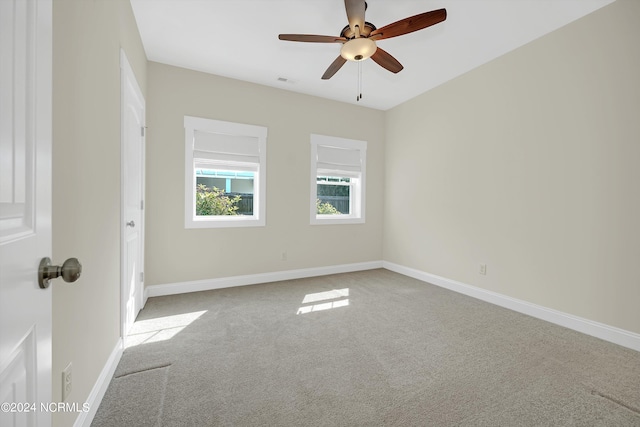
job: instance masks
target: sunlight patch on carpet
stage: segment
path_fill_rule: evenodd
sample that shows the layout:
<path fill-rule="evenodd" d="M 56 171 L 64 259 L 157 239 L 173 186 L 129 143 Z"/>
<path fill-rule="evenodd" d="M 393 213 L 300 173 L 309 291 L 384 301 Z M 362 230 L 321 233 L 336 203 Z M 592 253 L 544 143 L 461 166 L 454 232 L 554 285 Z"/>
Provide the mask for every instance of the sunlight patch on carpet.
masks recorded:
<path fill-rule="evenodd" d="M 325 301 L 321 303 L 317 304 L 302 306 L 299 308 L 296 314 L 305 314 L 313 312 L 328 310 L 335 308 L 345 307 L 349 306 L 349 298 L 345 298 L 349 296 L 349 288 L 342 289 L 335 289 L 330 291 L 326 291 L 315 293 L 306 294 L 301 304 L 307 304 L 321 301 Z M 337 301 L 327 301 L 327 300 L 335 299 Z"/>
<path fill-rule="evenodd" d="M 125 340 L 125 348 L 127 348 L 143 344 L 168 340 L 172 338 L 208 311 L 207 310 L 175 315 L 136 321 L 133 325 L 130 332 Z"/>

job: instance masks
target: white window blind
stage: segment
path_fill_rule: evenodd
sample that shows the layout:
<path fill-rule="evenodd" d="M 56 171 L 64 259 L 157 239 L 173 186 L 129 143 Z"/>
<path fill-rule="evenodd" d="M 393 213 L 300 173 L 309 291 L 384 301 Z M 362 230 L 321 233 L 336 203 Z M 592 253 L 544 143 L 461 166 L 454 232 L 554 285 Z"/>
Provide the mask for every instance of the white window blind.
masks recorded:
<path fill-rule="evenodd" d="M 318 174 L 323 174 L 335 176 L 339 176 L 352 177 L 356 178 L 360 176 L 361 170 L 361 150 L 357 149 L 344 148 L 324 145 L 317 145 L 317 160 L 316 165 Z"/>
<path fill-rule="evenodd" d="M 259 138 L 249 136 L 221 134 L 195 130 L 194 133 L 194 150 L 193 155 L 195 159 L 221 164 L 232 162 L 244 164 L 260 164 L 260 149 Z"/>

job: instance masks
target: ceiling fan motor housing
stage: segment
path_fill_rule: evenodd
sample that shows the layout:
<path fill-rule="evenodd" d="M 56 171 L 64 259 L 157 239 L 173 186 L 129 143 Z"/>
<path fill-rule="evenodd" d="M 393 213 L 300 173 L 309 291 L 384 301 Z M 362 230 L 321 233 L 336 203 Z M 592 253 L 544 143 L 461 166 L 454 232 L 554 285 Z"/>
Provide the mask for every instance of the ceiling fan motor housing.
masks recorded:
<path fill-rule="evenodd" d="M 377 29 L 376 26 L 368 22 L 365 21 L 364 28 L 360 29 L 360 35 L 363 37 L 368 37 L 373 30 Z M 348 24 L 341 30 L 340 36 L 349 39 L 355 38 L 355 33 Z"/>

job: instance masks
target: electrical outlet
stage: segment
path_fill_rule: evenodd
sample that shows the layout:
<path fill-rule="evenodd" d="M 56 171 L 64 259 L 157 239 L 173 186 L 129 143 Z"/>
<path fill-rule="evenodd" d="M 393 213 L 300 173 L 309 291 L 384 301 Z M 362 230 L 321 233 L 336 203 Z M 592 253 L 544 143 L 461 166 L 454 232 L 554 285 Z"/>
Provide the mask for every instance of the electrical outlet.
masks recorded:
<path fill-rule="evenodd" d="M 62 372 L 62 401 L 66 401 L 72 389 L 72 365 L 70 362 Z"/>
<path fill-rule="evenodd" d="M 487 273 L 487 265 L 485 264 L 479 264 L 479 274 L 484 275 L 488 274 Z"/>

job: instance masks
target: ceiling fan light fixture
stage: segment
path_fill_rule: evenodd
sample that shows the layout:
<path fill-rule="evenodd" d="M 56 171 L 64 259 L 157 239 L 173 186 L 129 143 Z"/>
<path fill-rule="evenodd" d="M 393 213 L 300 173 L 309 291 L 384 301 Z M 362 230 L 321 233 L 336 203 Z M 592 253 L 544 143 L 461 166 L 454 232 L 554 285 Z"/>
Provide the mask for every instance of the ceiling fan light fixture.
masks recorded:
<path fill-rule="evenodd" d="M 362 37 L 350 40 L 343 44 L 340 53 L 344 59 L 352 61 L 362 61 L 371 57 L 376 51 L 377 47 L 374 41 L 367 38 Z"/>

